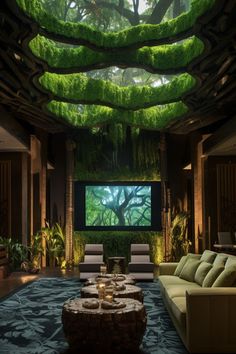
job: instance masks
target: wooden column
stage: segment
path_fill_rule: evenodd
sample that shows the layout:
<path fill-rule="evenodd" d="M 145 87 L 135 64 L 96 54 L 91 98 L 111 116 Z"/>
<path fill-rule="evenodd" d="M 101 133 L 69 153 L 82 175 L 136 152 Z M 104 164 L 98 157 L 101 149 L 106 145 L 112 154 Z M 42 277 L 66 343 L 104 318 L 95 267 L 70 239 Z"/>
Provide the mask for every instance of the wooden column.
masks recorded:
<path fill-rule="evenodd" d="M 198 253 L 205 249 L 205 241 L 203 235 L 203 213 L 202 209 L 203 199 L 203 183 L 202 150 L 202 141 L 196 141 L 196 144 L 193 150 L 193 174 L 194 196 L 194 224 L 195 246 L 195 252 Z"/>
<path fill-rule="evenodd" d="M 46 193 L 47 173 L 47 138 L 46 134 L 42 133 L 40 134 L 41 150 L 41 166 L 39 179 L 40 179 L 39 187 L 40 191 L 40 204 L 41 218 L 40 216 L 41 222 L 41 228 L 45 227 L 46 215 Z M 42 267 L 46 267 L 46 242 L 44 238 L 43 238 L 42 242 L 42 246 L 44 251 L 44 253 L 42 257 Z"/>
<path fill-rule="evenodd" d="M 74 165 L 74 154 L 75 144 L 72 140 L 68 139 L 66 142 L 66 214 L 65 237 L 65 255 L 66 261 L 72 261 L 73 259 L 73 214 L 74 210 L 73 203 L 73 187 Z"/>
<path fill-rule="evenodd" d="M 27 246 L 28 244 L 28 239 L 29 229 L 28 224 L 29 226 L 28 219 L 29 221 L 28 214 L 28 152 L 26 153 L 22 153 L 22 202 L 22 243 Z"/>
<path fill-rule="evenodd" d="M 166 141 L 166 137 L 164 133 L 163 132 L 160 136 L 160 167 L 161 183 L 162 205 L 162 225 L 164 244 L 164 248 L 165 246 L 164 252 L 165 260 L 168 260 L 171 251 L 170 238 L 171 213 L 170 206 L 170 190 L 168 186 L 168 182 L 167 161 Z"/>

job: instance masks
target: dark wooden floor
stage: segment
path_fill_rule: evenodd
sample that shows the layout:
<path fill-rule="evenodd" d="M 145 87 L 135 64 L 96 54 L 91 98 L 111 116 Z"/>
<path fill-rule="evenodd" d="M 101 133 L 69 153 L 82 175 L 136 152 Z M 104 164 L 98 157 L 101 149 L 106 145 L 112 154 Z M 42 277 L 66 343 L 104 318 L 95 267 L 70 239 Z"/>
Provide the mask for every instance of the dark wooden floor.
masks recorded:
<path fill-rule="evenodd" d="M 39 274 L 35 275 L 32 275 L 25 272 L 15 272 L 11 273 L 8 277 L 2 280 L 0 280 L 0 298 L 4 297 L 8 295 L 13 291 L 14 291 L 19 287 L 26 283 L 37 279 L 41 277 L 79 277 L 79 272 L 78 268 L 74 268 L 73 270 L 62 270 L 59 268 L 49 269 L 51 268 L 46 268 L 42 270 L 41 270 Z"/>

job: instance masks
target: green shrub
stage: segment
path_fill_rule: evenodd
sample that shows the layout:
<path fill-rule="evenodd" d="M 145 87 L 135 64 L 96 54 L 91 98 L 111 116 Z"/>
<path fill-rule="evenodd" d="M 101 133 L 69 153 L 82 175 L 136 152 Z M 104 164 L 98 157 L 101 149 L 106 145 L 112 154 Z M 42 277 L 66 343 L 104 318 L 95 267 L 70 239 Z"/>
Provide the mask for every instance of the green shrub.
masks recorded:
<path fill-rule="evenodd" d="M 131 243 L 148 243 L 150 246 L 150 257 L 153 262 L 157 265 L 162 261 L 164 256 L 163 247 L 163 237 L 160 232 L 148 231 L 144 232 L 138 231 L 79 231 L 74 233 L 74 256 L 75 264 L 77 264 L 83 259 L 84 255 L 84 247 L 86 243 L 102 243 L 104 247 L 104 251 L 105 261 L 108 257 L 119 256 L 125 256 L 127 264 L 130 260 L 130 247 Z"/>

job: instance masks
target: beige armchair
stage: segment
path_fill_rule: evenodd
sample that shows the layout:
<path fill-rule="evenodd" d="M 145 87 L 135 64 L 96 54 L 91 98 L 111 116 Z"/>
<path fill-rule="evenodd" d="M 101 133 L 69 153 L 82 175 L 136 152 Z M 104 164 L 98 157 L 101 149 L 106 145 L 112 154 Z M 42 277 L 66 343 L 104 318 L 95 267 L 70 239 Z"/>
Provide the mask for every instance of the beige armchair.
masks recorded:
<path fill-rule="evenodd" d="M 153 280 L 153 277 L 154 265 L 150 260 L 150 249 L 149 244 L 131 244 L 131 261 L 128 265 L 128 270 L 130 275 L 132 275 L 135 279 L 140 280 Z"/>
<path fill-rule="evenodd" d="M 103 258 L 103 245 L 101 244 L 86 244 L 85 246 L 85 250 L 84 261 L 79 263 L 80 279 L 80 280 L 84 280 L 88 279 L 88 278 L 100 273 L 100 265 L 104 265 Z"/>

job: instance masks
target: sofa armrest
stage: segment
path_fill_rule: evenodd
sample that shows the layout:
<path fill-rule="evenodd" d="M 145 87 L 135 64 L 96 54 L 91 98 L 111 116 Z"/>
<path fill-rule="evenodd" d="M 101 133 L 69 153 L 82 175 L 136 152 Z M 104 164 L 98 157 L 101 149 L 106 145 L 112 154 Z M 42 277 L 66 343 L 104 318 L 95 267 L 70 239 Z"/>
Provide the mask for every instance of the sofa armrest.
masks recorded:
<path fill-rule="evenodd" d="M 236 353 L 236 338 L 235 334 L 236 322 L 236 288 L 199 288 L 197 289 L 190 289 L 186 291 L 186 339 L 188 350 L 192 353 Z"/>
<path fill-rule="evenodd" d="M 159 266 L 159 275 L 173 275 L 178 264 L 178 262 L 166 262 L 164 263 L 160 263 Z"/>

